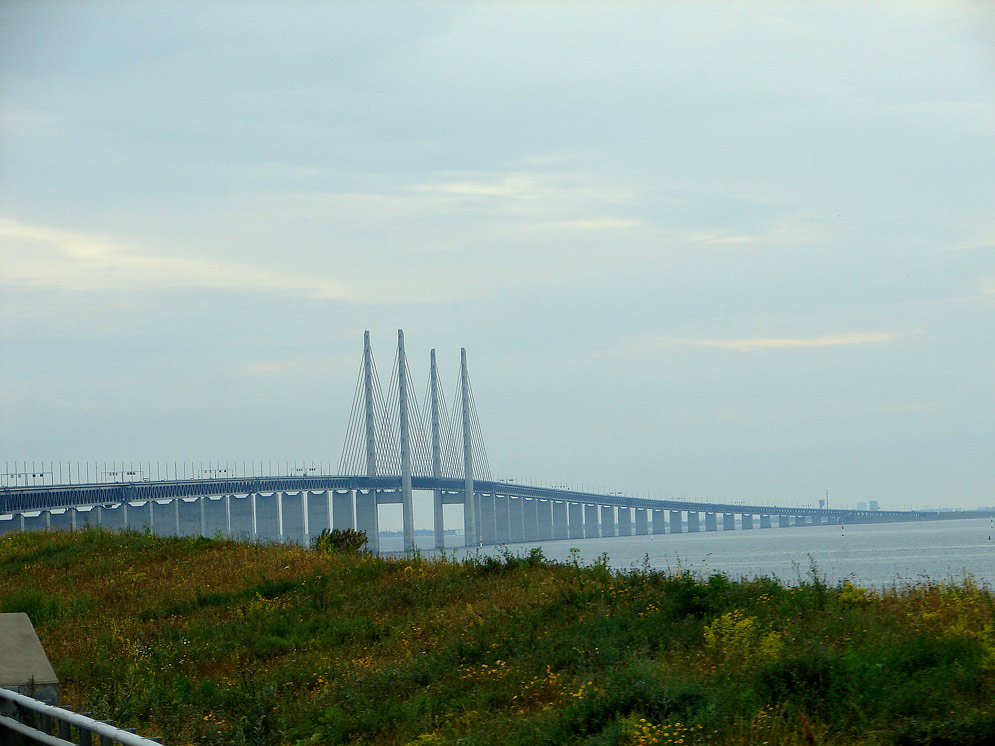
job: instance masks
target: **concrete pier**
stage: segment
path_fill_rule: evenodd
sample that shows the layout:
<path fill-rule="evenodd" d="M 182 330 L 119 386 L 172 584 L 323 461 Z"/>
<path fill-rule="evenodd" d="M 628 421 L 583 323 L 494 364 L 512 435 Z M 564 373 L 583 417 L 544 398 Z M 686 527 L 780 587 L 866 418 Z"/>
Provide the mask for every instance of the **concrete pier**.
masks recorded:
<path fill-rule="evenodd" d="M 548 500 L 539 500 L 537 505 L 539 529 L 539 538 L 542 542 L 554 539 L 552 501 Z"/>
<path fill-rule="evenodd" d="M 635 535 L 646 535 L 649 533 L 648 526 L 647 513 L 646 509 L 640 508 L 636 508 L 634 512 L 635 524 Z"/>
<path fill-rule="evenodd" d="M 615 510 L 613 506 L 600 506 L 600 526 L 601 536 L 606 537 L 615 537 L 617 533 Z"/>
<path fill-rule="evenodd" d="M 705 532 L 712 532 L 717 530 L 717 520 L 715 512 L 705 512 Z"/>
<path fill-rule="evenodd" d="M 525 534 L 524 529 L 524 498 L 510 498 L 509 503 L 510 529 L 510 538 L 511 542 L 520 542 L 524 541 Z"/>
<path fill-rule="evenodd" d="M 735 514 L 731 513 L 723 513 L 723 531 L 731 531 L 735 530 Z"/>
<path fill-rule="evenodd" d="M 690 533 L 700 531 L 699 520 L 699 513 L 696 511 L 687 511 L 687 531 Z"/>
<path fill-rule="evenodd" d="M 495 540 L 499 543 L 504 544 L 510 542 L 510 525 L 509 498 L 504 495 L 495 495 Z"/>
<path fill-rule="evenodd" d="M 309 492 L 307 498 L 307 526 L 309 539 L 313 539 L 321 534 L 323 530 L 331 528 L 332 511 L 329 490 L 319 492 Z"/>
<path fill-rule="evenodd" d="M 664 515 L 665 511 L 661 510 L 652 510 L 652 533 L 655 535 L 660 534 L 664 534 L 666 530 L 665 523 L 665 517 Z"/>
<path fill-rule="evenodd" d="M 290 493 L 284 492 L 282 500 L 282 541 L 289 543 L 302 544 L 304 539 L 303 508 L 304 492 Z"/>
<path fill-rule="evenodd" d="M 759 524 L 761 529 L 768 529 L 772 527 L 772 523 L 770 515 L 761 514 L 759 518 Z"/>
<path fill-rule="evenodd" d="M 626 507 L 621 507 L 616 509 L 618 524 L 618 536 L 632 536 L 632 528 L 631 509 Z"/>
<path fill-rule="evenodd" d="M 332 520 L 334 528 L 342 530 L 356 528 L 355 493 L 351 491 L 332 491 Z"/>
<path fill-rule="evenodd" d="M 568 511 L 567 504 L 562 501 L 554 501 L 552 506 L 553 514 L 554 538 L 557 540 L 564 540 L 569 538 Z"/>
<path fill-rule="evenodd" d="M 597 538 L 600 536 L 598 515 L 598 506 L 593 504 L 584 504 L 584 524 L 585 530 L 584 532 L 585 538 Z"/>
<path fill-rule="evenodd" d="M 524 533 L 526 542 L 535 542 L 539 540 L 538 519 L 538 500 L 531 498 L 526 498 L 523 505 L 524 513 Z"/>
<path fill-rule="evenodd" d="M 72 525 L 73 509 L 69 508 L 60 512 L 50 511 L 49 528 L 52 530 L 72 530 Z M 3 529 L 0 529 L 1 534 Z"/>
<path fill-rule="evenodd" d="M 366 532 L 367 538 L 367 548 L 373 552 L 379 552 L 379 522 L 378 509 L 376 501 L 376 491 L 367 492 L 357 491 L 355 499 L 356 525 L 357 530 Z"/>
<path fill-rule="evenodd" d="M 584 537 L 583 517 L 583 507 L 581 503 L 571 502 L 568 505 L 568 513 L 569 535 L 569 539 L 578 539 Z"/>
<path fill-rule="evenodd" d="M 479 498 L 480 542 L 484 545 L 491 545 L 497 543 L 495 504 L 494 496 L 490 494 L 486 494 L 480 493 Z"/>
<path fill-rule="evenodd" d="M 779 528 L 785 528 L 790 527 L 790 520 L 789 516 L 785 515 L 777 515 L 777 523 Z"/>
<path fill-rule="evenodd" d="M 251 538 L 252 530 L 252 508 L 250 496 L 236 496 L 232 497 L 229 504 L 230 510 L 230 517 L 233 537 L 241 538 Z M 157 504 L 153 509 L 156 514 L 160 512 L 162 507 Z"/>
<path fill-rule="evenodd" d="M 741 517 L 741 526 L 742 530 L 749 530 L 753 528 L 753 515 L 744 513 Z"/>
<path fill-rule="evenodd" d="M 682 512 L 680 511 L 671 510 L 670 513 L 669 523 L 670 533 L 682 533 L 683 529 Z"/>

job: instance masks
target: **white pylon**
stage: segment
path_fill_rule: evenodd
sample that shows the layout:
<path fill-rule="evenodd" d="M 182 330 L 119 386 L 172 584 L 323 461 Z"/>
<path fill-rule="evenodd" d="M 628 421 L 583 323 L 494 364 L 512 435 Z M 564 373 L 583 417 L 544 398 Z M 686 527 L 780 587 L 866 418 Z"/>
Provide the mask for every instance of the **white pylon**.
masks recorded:
<path fill-rule="evenodd" d="M 464 529 L 466 546 L 477 546 L 479 541 L 477 527 L 476 504 L 474 490 L 473 465 L 473 459 L 471 439 L 471 431 L 469 393 L 469 383 L 465 348 L 461 348 L 461 385 L 463 446 L 464 458 Z"/>
<path fill-rule="evenodd" d="M 436 358 L 436 352 L 434 348 L 430 352 L 430 381 L 431 417 L 432 476 L 437 480 L 442 477 L 439 399 L 439 388 Z M 435 488 L 433 496 L 435 548 L 440 549 L 444 548 L 445 525 L 441 490 Z"/>
<path fill-rule="evenodd" d="M 404 550 L 408 552 L 414 550 L 414 537 L 411 474 L 410 440 L 409 435 L 407 378 L 407 368 L 404 345 L 404 336 L 402 330 L 398 330 L 398 369 L 400 456 L 401 466 L 402 496 L 402 518 L 404 541 Z"/>

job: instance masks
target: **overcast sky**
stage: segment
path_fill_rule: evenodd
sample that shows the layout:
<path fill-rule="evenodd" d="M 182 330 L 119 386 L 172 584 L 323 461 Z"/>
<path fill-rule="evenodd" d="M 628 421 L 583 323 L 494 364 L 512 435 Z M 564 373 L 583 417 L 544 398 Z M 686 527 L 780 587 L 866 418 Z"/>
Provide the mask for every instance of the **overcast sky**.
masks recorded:
<path fill-rule="evenodd" d="M 389 372 L 400 327 L 420 394 L 436 347 L 445 384 L 457 383 L 460 346 L 465 347 L 492 473 L 522 480 L 656 496 L 812 504 L 828 490 L 835 505 L 877 498 L 885 508 L 995 504 L 995 12 L 989 2 L 569 3 L 136 2 L 3 0 L 0 20 L 0 459 L 295 459 L 338 464 L 367 328 L 381 373 Z"/>

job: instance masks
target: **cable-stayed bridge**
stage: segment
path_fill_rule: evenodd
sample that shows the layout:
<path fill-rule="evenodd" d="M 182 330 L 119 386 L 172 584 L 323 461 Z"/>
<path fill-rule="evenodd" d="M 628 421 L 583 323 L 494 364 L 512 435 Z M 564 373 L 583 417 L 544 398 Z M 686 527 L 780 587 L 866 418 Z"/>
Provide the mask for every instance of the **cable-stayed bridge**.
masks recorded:
<path fill-rule="evenodd" d="M 448 407 L 437 369 L 435 350 L 431 350 L 429 379 L 421 406 L 413 389 L 401 330 L 386 395 L 382 388 L 367 331 L 361 364 L 337 475 L 321 474 L 322 468 L 296 468 L 284 475 L 264 474 L 264 463 L 238 474 L 237 463 L 179 478 L 174 463 L 173 478 L 151 478 L 151 468 L 94 469 L 95 479 L 80 483 L 80 468 L 63 483 L 55 484 L 55 469 L 7 467 L 0 490 L 0 532 L 75 528 L 87 525 L 143 529 L 166 534 L 234 535 L 267 540 L 306 542 L 326 528 L 354 528 L 366 532 L 372 549 L 379 552 L 380 506 L 401 505 L 405 551 L 414 549 L 414 492 L 432 494 L 434 546 L 445 546 L 445 505 L 462 505 L 462 543 L 469 546 L 618 536 L 868 522 L 932 520 L 989 516 L 981 511 L 882 511 L 661 500 L 544 487 L 492 480 L 468 374 L 466 350 L 461 350 L 459 379 Z"/>

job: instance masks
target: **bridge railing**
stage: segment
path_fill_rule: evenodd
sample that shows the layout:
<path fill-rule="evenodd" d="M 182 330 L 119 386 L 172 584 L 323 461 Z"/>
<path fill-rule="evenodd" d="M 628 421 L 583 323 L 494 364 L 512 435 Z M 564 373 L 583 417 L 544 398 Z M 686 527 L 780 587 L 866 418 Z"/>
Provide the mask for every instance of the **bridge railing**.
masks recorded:
<path fill-rule="evenodd" d="M 29 742 L 54 746 L 110 746 L 117 743 L 123 746 L 154 746 L 161 744 L 160 740 L 141 737 L 130 731 L 117 728 L 108 722 L 95 720 L 85 715 L 52 705 L 5 688 L 0 688 L 0 745 L 10 742 L 10 734 L 17 734 Z M 14 718 L 4 712 L 14 712 Z"/>

